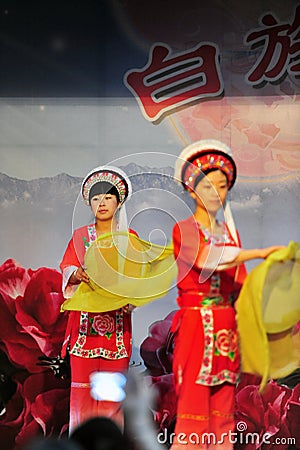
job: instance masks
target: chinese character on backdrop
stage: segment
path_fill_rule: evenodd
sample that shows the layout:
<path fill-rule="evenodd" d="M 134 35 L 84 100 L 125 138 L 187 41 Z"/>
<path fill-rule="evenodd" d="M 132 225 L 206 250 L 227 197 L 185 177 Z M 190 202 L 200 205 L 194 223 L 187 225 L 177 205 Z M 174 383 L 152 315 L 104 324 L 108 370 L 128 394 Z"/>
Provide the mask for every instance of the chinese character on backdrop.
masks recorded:
<path fill-rule="evenodd" d="M 144 68 L 129 70 L 124 77 L 124 81 L 126 85 L 136 98 L 143 114 L 145 118 L 151 121 L 156 121 L 165 113 L 186 104 L 191 103 L 200 98 L 206 98 L 215 97 L 221 94 L 224 89 L 219 66 L 219 52 L 218 48 L 215 44 L 205 42 L 190 50 L 186 51 L 171 57 L 171 50 L 166 44 L 156 44 L 151 48 L 148 63 Z"/>
<path fill-rule="evenodd" d="M 287 23 L 280 23 L 272 13 L 267 13 L 261 18 L 261 22 L 264 28 L 257 29 L 248 33 L 245 39 L 245 44 L 254 47 L 263 47 L 259 58 L 253 67 L 246 76 L 246 80 L 253 85 L 257 85 L 266 82 L 274 82 L 278 80 L 286 74 L 295 77 L 300 75 L 300 5 L 298 5 L 295 10 L 294 18 L 291 24 Z"/>

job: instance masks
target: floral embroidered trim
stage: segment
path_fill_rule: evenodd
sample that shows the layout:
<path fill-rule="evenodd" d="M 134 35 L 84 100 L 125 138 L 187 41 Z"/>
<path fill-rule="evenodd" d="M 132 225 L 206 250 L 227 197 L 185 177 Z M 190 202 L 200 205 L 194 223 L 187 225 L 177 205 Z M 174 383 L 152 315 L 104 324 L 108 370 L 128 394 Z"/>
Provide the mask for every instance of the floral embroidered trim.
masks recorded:
<path fill-rule="evenodd" d="M 83 349 L 84 344 L 85 346 L 88 329 L 88 312 L 81 312 L 80 321 L 80 325 L 79 334 L 78 338 L 70 352 L 71 354 L 85 358 L 91 358 L 102 357 L 108 359 L 114 359 L 112 360 L 128 357 L 128 353 L 127 353 L 123 338 L 123 315 L 122 311 L 118 311 L 120 312 L 116 312 L 116 344 L 117 350 L 108 350 L 101 347 L 97 347 L 92 349 Z"/>
<path fill-rule="evenodd" d="M 87 226 L 88 235 L 88 239 L 84 236 L 82 239 L 84 243 L 85 251 L 90 247 L 91 243 L 95 241 L 97 238 L 95 224 L 92 224 Z"/>
<path fill-rule="evenodd" d="M 199 375 L 199 376 L 196 381 L 196 384 L 202 384 L 208 386 L 213 386 L 221 384 L 225 382 L 229 382 L 233 384 L 236 384 L 239 380 L 239 374 L 232 372 L 227 369 L 223 370 L 217 374 L 204 376 Z"/>
<path fill-rule="evenodd" d="M 213 330 L 214 332 L 213 310 L 208 308 L 204 308 L 200 310 L 202 318 L 202 324 L 203 322 L 205 340 L 204 345 L 204 352 L 203 359 L 199 374 L 195 384 L 201 384 L 205 385 L 210 386 L 221 384 L 226 381 L 235 384 L 239 379 L 239 374 L 233 372 L 227 369 L 225 369 L 214 375 L 211 375 L 214 350 L 214 338 Z"/>
<path fill-rule="evenodd" d="M 215 272 L 211 277 L 210 292 L 213 295 L 217 295 L 220 293 L 221 279 L 220 274 L 219 272 Z"/>
<path fill-rule="evenodd" d="M 88 246 L 90 246 L 92 242 L 93 242 L 97 239 L 97 235 L 96 231 L 95 224 L 92 224 L 88 226 L 88 233 L 89 241 Z"/>
<path fill-rule="evenodd" d="M 213 332 L 213 310 L 208 308 L 203 308 L 205 309 L 200 309 L 200 313 L 202 317 L 202 322 L 203 324 L 205 341 L 204 344 L 204 352 L 203 359 L 199 375 L 197 381 L 198 383 L 199 378 L 204 379 L 210 376 L 212 368 L 213 352 L 213 338 L 212 340 Z"/>

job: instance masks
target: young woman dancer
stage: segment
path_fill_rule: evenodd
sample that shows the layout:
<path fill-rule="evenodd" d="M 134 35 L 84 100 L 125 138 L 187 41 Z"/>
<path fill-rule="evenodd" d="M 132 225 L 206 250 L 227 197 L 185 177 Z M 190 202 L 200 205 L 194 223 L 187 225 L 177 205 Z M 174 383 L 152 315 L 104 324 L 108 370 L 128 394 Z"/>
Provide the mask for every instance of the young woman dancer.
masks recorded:
<path fill-rule="evenodd" d="M 120 403 L 111 401 L 94 399 L 91 395 L 90 375 L 94 372 L 127 372 L 131 353 L 131 313 L 132 309 L 131 304 L 117 310 L 98 313 L 88 311 L 70 311 L 63 354 L 68 350 L 70 355 L 71 377 L 70 422 L 70 433 L 82 422 L 96 416 L 104 416 L 112 418 L 122 427 L 123 421 L 123 416 Z M 70 298 L 80 283 L 89 283 L 89 277 L 84 268 L 84 260 L 85 252 L 96 239 L 103 234 L 118 231 L 128 231 L 135 234 L 132 230 L 128 230 L 124 203 L 131 192 L 131 184 L 129 179 L 123 171 L 115 167 L 108 166 L 94 168 L 84 179 L 82 185 L 82 195 L 85 202 L 91 209 L 95 218 L 95 222 L 75 230 L 63 257 L 60 267 L 63 274 L 63 291 L 66 298 Z"/>
<path fill-rule="evenodd" d="M 173 366 L 178 397 L 177 420 L 172 450 L 182 449 L 215 448 L 229 449 L 233 448 L 234 414 L 234 390 L 239 374 L 238 340 L 234 302 L 246 274 L 243 262 L 256 258 L 265 258 L 280 247 L 260 249 L 242 250 L 230 211 L 227 195 L 229 190 L 233 187 L 236 177 L 236 167 L 230 149 L 222 142 L 211 140 L 195 142 L 183 150 L 178 159 L 175 170 L 175 177 L 184 187 L 195 201 L 195 211 L 192 216 L 176 224 L 173 231 L 174 252 L 178 268 L 178 304 L 180 308 L 173 321 L 172 330 L 175 334 L 174 362 Z M 224 210 L 224 220 L 218 219 L 220 210 Z"/>

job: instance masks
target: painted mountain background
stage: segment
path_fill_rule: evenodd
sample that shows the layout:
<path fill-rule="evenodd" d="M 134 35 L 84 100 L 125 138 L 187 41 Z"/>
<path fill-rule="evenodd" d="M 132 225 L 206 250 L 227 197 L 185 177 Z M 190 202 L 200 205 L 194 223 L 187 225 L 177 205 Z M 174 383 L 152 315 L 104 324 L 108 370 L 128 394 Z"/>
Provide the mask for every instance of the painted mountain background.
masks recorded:
<path fill-rule="evenodd" d="M 2 262 L 8 258 L 14 258 L 27 267 L 37 268 L 43 266 L 57 268 L 72 232 L 72 228 L 93 220 L 92 216 L 81 200 L 80 195 L 81 178 L 65 174 L 60 174 L 56 176 L 31 180 L 20 180 L 0 173 L 1 234 L 0 239 L 0 258 Z M 299 240 L 299 221 L 300 177 L 295 177 L 279 182 L 244 182 L 240 178 L 230 194 L 232 210 L 244 247 L 256 247 L 275 244 L 286 244 L 291 240 Z M 127 204 L 128 219 L 132 227 L 144 238 L 148 238 L 151 230 L 162 229 L 169 240 L 174 222 L 188 216 L 193 210 L 193 204 L 172 177 L 172 168 L 156 168 L 142 167 L 132 163 L 122 168 L 129 174 L 133 187 L 133 195 Z"/>

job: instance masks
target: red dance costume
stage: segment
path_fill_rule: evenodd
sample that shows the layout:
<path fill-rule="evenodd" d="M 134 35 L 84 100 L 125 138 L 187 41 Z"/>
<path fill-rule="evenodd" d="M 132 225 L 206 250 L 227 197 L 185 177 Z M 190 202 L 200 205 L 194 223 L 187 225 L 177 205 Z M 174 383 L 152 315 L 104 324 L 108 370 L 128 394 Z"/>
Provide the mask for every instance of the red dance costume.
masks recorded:
<path fill-rule="evenodd" d="M 234 298 L 246 274 L 244 265 L 225 270 L 204 272 L 202 268 L 201 253 L 209 245 L 238 247 L 225 224 L 223 224 L 223 236 L 212 236 L 196 222 L 193 216 L 176 224 L 173 231 L 174 252 L 178 267 L 178 304 L 180 308 L 174 318 L 172 329 L 175 334 L 175 346 L 173 367 L 178 398 L 177 421 L 175 431 L 175 439 L 172 449 L 183 448 L 187 449 L 206 448 L 202 440 L 203 433 L 213 433 L 216 438 L 210 437 L 211 448 L 218 448 L 217 440 L 222 441 L 222 433 L 227 433 L 234 428 L 234 390 L 239 374 L 238 340 L 235 313 L 233 306 Z M 223 449 L 232 447 L 225 435 L 224 440 L 220 445 Z M 180 438 L 178 433 L 185 433 Z M 186 444 L 179 443 L 186 439 Z M 199 282 L 200 273 L 202 278 Z"/>
<path fill-rule="evenodd" d="M 104 416 L 111 417 L 122 426 L 123 418 L 119 403 L 107 401 L 97 401 L 90 396 L 90 374 L 95 371 L 123 372 L 127 371 L 130 359 L 132 345 L 131 314 L 118 310 L 99 313 L 93 313 L 85 311 L 70 311 L 66 336 L 63 348 L 63 356 L 69 346 L 71 371 L 70 428 L 70 432 L 83 421 L 95 416 Z M 68 283 L 69 278 L 77 267 L 83 266 L 85 252 L 92 242 L 97 239 L 95 224 L 76 229 L 69 243 L 60 266 L 63 273 L 63 287 L 65 295 L 70 297 L 77 286 Z"/>

